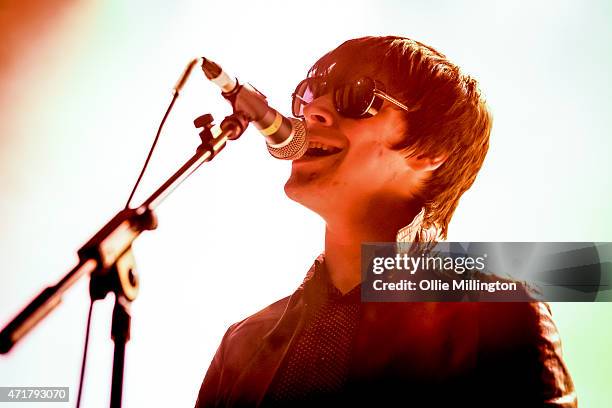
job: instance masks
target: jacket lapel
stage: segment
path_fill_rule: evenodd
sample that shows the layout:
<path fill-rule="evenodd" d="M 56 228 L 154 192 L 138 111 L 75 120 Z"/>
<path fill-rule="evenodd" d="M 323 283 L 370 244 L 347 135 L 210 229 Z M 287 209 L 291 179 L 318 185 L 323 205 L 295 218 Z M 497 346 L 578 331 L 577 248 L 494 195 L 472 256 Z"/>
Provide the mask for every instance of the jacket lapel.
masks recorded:
<path fill-rule="evenodd" d="M 322 255 L 317 258 L 307 274 L 301 286 L 293 293 L 288 302 L 285 310 L 278 321 L 269 332 L 264 335 L 261 342 L 249 362 L 243 369 L 230 391 L 227 406 L 252 406 L 259 405 L 265 396 L 272 381 L 284 358 L 303 327 L 306 315 L 317 298 L 315 291 L 316 280 L 320 278 L 317 273 L 323 259 Z"/>

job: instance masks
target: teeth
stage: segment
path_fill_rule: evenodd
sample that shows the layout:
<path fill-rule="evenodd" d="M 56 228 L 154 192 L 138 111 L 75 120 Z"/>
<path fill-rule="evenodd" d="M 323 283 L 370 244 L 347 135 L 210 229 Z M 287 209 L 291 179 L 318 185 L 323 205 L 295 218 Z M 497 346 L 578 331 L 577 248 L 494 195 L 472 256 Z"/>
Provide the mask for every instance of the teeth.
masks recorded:
<path fill-rule="evenodd" d="M 327 151 L 331 149 L 331 147 L 327 146 L 317 142 L 309 142 L 308 147 L 309 148 L 314 148 L 323 149 L 321 150 Z"/>

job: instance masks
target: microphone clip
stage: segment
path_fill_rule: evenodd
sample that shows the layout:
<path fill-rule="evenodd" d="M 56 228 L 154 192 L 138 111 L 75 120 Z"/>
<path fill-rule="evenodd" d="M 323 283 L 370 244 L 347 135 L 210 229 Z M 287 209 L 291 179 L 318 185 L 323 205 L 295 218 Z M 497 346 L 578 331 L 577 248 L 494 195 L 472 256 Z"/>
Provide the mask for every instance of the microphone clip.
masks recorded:
<path fill-rule="evenodd" d="M 222 95 L 230 104 L 234 113 L 241 113 L 247 117 L 250 122 L 259 120 L 264 116 L 268 108 L 267 97 L 250 83 L 241 84 L 237 79 L 235 79 L 236 85 L 231 91 L 221 93 Z"/>

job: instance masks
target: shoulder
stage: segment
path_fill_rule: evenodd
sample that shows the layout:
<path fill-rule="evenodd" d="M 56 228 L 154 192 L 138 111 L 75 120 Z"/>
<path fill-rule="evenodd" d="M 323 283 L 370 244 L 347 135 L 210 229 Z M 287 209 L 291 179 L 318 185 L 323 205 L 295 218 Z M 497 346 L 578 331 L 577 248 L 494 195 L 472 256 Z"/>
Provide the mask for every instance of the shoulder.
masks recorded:
<path fill-rule="evenodd" d="M 197 407 L 214 406 L 222 406 L 223 397 L 248 365 L 259 348 L 265 335 L 270 332 L 277 323 L 290 303 L 292 295 L 279 300 L 248 317 L 231 325 L 227 330 L 212 360 L 201 387 L 196 405 Z"/>
<path fill-rule="evenodd" d="M 538 401 L 552 407 L 574 407 L 576 403 L 576 395 L 571 377 L 562 357 L 561 341 L 548 304 L 543 302 L 517 302 L 515 303 L 482 303 L 478 305 L 479 327 L 479 361 L 483 374 L 481 378 L 486 384 L 484 388 L 493 393 L 499 390 L 499 384 L 513 384 L 516 398 L 523 401 Z"/>
<path fill-rule="evenodd" d="M 513 340 L 520 341 L 536 340 L 540 337 L 549 335 L 554 331 L 556 335 L 556 329 L 552 320 L 552 314 L 549 305 L 544 302 L 478 302 L 477 309 L 479 327 L 486 340 L 499 340 L 507 343 Z"/>
<path fill-rule="evenodd" d="M 240 321 L 233 324 L 229 327 L 223 341 L 231 343 L 243 338 L 253 341 L 258 341 L 273 328 L 283 315 L 287 309 L 290 302 L 298 293 L 298 291 L 292 295 L 282 298 Z"/>

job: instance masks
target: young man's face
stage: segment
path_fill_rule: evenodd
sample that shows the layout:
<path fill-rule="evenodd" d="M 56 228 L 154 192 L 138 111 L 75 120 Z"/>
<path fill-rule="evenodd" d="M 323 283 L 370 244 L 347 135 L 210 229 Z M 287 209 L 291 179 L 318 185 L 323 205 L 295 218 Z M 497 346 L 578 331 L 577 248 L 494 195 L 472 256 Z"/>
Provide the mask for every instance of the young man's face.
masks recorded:
<path fill-rule="evenodd" d="M 333 154 L 323 151 L 321 156 L 308 153 L 315 152 L 311 150 L 303 157 L 293 162 L 291 175 L 285 186 L 285 191 L 288 197 L 318 213 L 328 221 L 337 217 L 350 217 L 355 218 L 370 217 L 373 212 L 387 212 L 395 206 L 400 207 L 399 202 L 407 202 L 426 177 L 426 173 L 411 167 L 401 151 L 392 149 L 394 145 L 405 138 L 407 133 L 406 124 L 401 111 L 386 101 L 379 113 L 372 117 L 364 119 L 345 118 L 335 111 L 331 94 L 326 94 L 314 100 L 303 109 L 308 132 L 309 147 L 317 144 L 341 149 Z"/>

